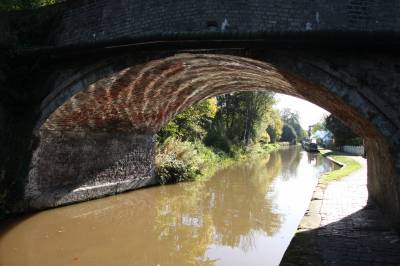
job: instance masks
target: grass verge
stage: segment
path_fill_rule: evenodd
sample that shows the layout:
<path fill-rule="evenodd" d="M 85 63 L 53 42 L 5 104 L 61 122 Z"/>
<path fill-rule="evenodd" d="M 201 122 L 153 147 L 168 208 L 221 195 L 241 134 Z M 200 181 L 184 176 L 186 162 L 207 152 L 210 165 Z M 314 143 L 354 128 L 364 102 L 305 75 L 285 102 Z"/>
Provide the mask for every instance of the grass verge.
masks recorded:
<path fill-rule="evenodd" d="M 340 179 L 361 168 L 361 166 L 358 162 L 351 158 L 351 156 L 339 152 L 328 150 L 320 150 L 320 153 L 324 156 L 329 158 L 338 163 L 342 165 L 343 166 L 339 169 L 323 174 L 321 177 L 322 180 L 327 182 L 332 181 L 340 180 Z"/>

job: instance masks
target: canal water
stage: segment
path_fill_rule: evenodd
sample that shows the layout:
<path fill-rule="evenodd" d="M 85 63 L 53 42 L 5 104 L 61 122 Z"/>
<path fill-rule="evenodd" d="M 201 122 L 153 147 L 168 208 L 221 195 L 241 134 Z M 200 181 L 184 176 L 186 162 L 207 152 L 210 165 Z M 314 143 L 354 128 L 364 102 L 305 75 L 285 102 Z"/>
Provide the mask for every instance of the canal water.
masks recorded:
<path fill-rule="evenodd" d="M 166 186 L 147 188 L 124 194 L 33 214 L 2 223 L 0 230 L 0 266 L 90 265 L 97 266 L 138 265 L 142 266 L 193 265 L 278 265 L 308 205 L 318 177 L 324 172 L 332 170 L 335 166 L 319 154 L 311 154 L 296 148 L 287 148 L 252 160 L 241 162 L 219 171 L 211 178 L 207 180 Z"/>

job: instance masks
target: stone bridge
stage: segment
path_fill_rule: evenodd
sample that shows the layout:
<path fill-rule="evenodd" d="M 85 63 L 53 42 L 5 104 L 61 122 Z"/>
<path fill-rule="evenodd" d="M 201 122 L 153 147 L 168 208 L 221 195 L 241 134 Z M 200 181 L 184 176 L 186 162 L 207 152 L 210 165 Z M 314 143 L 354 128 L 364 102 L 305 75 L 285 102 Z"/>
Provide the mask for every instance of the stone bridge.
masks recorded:
<path fill-rule="evenodd" d="M 73 0 L 33 11 L 0 13 L 0 197 L 2 214 L 48 208 L 117 193 L 153 184 L 154 154 L 154 135 L 167 121 L 186 108 L 209 97 L 236 91 L 270 90 L 299 97 L 321 106 L 341 119 L 356 132 L 365 138 L 368 152 L 368 188 L 370 197 L 380 206 L 384 215 L 396 228 L 400 229 L 400 58 L 398 51 L 400 39 L 400 2 L 396 0 L 379 1 L 373 0 L 323 0 L 319 1 L 301 0 L 210 0 L 206 1 L 190 0 L 163 1 L 157 0 Z"/>

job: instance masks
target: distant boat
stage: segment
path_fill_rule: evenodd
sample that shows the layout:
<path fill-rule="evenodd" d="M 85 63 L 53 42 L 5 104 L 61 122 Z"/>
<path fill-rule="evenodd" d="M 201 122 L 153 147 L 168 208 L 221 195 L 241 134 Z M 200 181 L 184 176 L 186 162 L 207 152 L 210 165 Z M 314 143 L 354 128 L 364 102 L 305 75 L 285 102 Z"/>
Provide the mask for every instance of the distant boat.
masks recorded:
<path fill-rule="evenodd" d="M 303 149 L 309 152 L 318 152 L 318 147 L 317 143 L 315 143 L 309 140 L 304 140 L 303 139 L 302 144 Z"/>

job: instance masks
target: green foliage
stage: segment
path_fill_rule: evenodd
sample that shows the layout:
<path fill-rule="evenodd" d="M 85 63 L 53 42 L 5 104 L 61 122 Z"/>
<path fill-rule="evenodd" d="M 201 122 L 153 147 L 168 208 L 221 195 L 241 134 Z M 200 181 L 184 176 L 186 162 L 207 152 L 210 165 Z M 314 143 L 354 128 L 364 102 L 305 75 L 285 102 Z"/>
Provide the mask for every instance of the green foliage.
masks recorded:
<path fill-rule="evenodd" d="M 202 139 L 206 136 L 208 127 L 209 128 L 213 118 L 214 118 L 217 111 L 217 103 L 215 97 L 202 102 L 194 106 L 188 108 L 183 112 L 179 114 L 162 128 L 157 135 L 158 135 L 158 142 L 163 143 L 168 137 L 179 138 L 185 140 L 193 141 Z"/>
<path fill-rule="evenodd" d="M 270 114 L 270 119 L 266 130 L 270 138 L 270 142 L 273 143 L 275 143 L 280 140 L 281 137 L 283 132 L 283 123 L 280 116 L 279 111 L 278 111 L 274 109 L 273 108 Z"/>
<path fill-rule="evenodd" d="M 264 131 L 261 135 L 259 139 L 259 143 L 260 142 L 264 144 L 270 143 L 271 142 L 271 138 L 267 131 Z"/>
<path fill-rule="evenodd" d="M 156 176 L 160 184 L 174 183 L 187 180 L 193 180 L 198 176 L 204 174 L 204 171 L 217 162 L 219 158 L 210 148 L 206 147 L 203 143 L 198 141 L 194 142 L 184 141 L 174 138 L 167 138 L 163 144 L 158 147 L 156 158 Z"/>
<path fill-rule="evenodd" d="M 283 128 L 283 132 L 281 137 L 281 141 L 286 142 L 288 142 L 292 144 L 295 144 L 298 138 L 296 132 L 291 125 L 285 124 L 284 124 Z"/>
<path fill-rule="evenodd" d="M 311 131 L 309 133 L 310 136 L 314 134 L 318 131 L 322 131 L 326 130 L 325 120 L 326 118 L 327 117 L 323 118 L 323 120 L 315 124 L 314 125 L 311 129 Z"/>
<path fill-rule="evenodd" d="M 362 138 L 357 135 L 349 128 L 338 119 L 332 115 L 329 115 L 329 116 L 325 118 L 325 125 L 326 129 L 333 133 L 335 143 L 337 146 L 350 145 L 362 145 Z"/>
<path fill-rule="evenodd" d="M 11 10 L 31 9 L 40 7 L 56 3 L 58 1 L 54 0 L 2 0 L 0 3 L 0 10 L 10 11 Z"/>
<path fill-rule="evenodd" d="M 158 134 L 158 147 L 156 159 L 156 173 L 159 183 L 164 184 L 190 180 L 206 175 L 215 168 L 233 159 L 240 160 L 249 156 L 267 153 L 278 148 L 279 144 L 267 144 L 279 140 L 282 134 L 282 123 L 279 112 L 272 108 L 275 101 L 272 93 L 250 92 L 241 92 L 222 96 L 204 101 L 179 114 L 162 128 Z"/>
<path fill-rule="evenodd" d="M 249 147 L 244 148 L 241 146 L 231 146 L 232 150 L 229 156 L 222 152 L 215 151 L 210 148 L 205 146 L 202 142 L 198 141 L 194 142 L 184 141 L 174 138 L 168 138 L 162 145 L 158 146 L 156 158 L 156 177 L 159 184 L 170 184 L 180 182 L 193 180 L 202 177 L 209 176 L 219 167 L 225 166 L 235 161 L 246 159 L 253 156 L 259 156 L 262 154 L 267 154 L 279 148 L 280 144 L 262 144 L 258 143 Z"/>
<path fill-rule="evenodd" d="M 185 162 L 178 160 L 173 156 L 164 156 L 159 159 L 156 170 L 156 176 L 158 183 L 162 184 L 166 184 L 175 183 L 187 180 L 193 180 L 197 174 L 189 165 L 185 164 Z"/>
<path fill-rule="evenodd" d="M 206 139 L 206 144 L 214 146 L 226 152 L 231 152 L 231 147 L 236 146 L 247 146 L 258 141 L 261 137 L 265 137 L 265 131 L 270 121 L 270 115 L 272 111 L 272 107 L 275 102 L 272 93 L 264 92 L 238 92 L 240 93 L 226 94 L 218 97 L 218 106 L 219 108 Z"/>
<path fill-rule="evenodd" d="M 296 112 L 294 112 L 288 108 L 287 108 L 282 111 L 281 117 L 282 115 L 282 120 L 286 125 L 291 127 L 295 132 L 296 136 L 296 140 L 294 141 L 296 142 L 302 139 L 307 136 L 307 134 L 305 130 L 301 127 L 299 120 L 299 114 Z M 281 141 L 288 141 L 287 138 L 290 135 L 286 135 L 284 139 L 281 139 Z M 289 129 L 286 129 L 286 134 L 290 134 Z M 285 134 L 285 131 L 283 131 L 282 138 L 283 138 L 283 134 Z"/>

